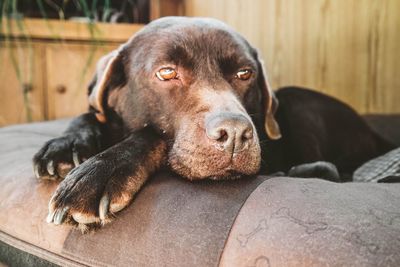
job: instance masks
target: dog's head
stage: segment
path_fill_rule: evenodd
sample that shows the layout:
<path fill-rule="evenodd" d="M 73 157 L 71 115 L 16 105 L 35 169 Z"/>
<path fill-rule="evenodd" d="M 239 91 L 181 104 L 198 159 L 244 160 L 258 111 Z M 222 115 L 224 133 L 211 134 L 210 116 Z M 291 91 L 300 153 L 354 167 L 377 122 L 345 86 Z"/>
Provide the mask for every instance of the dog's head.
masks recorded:
<path fill-rule="evenodd" d="M 168 17 L 157 20 L 151 23 L 133 37 L 117 51 L 111 53 L 100 60 L 89 98 L 90 105 L 98 111 L 97 118 L 105 122 L 111 113 L 118 115 L 127 129 L 131 131 L 139 129 L 148 125 L 153 127 L 169 140 L 168 161 L 173 170 L 190 179 L 210 178 L 215 179 L 254 174 L 259 170 L 261 158 L 259 135 L 265 133 L 272 139 L 278 139 L 280 135 L 279 127 L 274 118 L 277 103 L 269 86 L 260 60 L 255 49 L 250 46 L 244 38 L 223 23 L 213 19 Z"/>

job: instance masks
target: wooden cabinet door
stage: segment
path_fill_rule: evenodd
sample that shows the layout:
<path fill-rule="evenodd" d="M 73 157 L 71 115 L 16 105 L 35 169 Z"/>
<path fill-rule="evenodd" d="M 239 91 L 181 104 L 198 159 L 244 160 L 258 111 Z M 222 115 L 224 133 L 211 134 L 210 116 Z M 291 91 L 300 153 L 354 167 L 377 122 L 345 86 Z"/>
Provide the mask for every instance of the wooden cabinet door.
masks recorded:
<path fill-rule="evenodd" d="M 44 64 L 43 59 L 43 47 L 36 43 L 30 42 L 20 42 L 4 40 L 0 42 L 0 126 L 27 122 L 45 120 L 45 114 L 44 92 L 43 79 L 44 71 L 43 68 Z"/>
<path fill-rule="evenodd" d="M 76 116 L 88 110 L 87 92 L 87 88 L 94 74 L 97 61 L 101 57 L 117 47 L 117 45 L 100 45 L 63 43 L 61 44 L 51 44 L 46 47 L 46 67 L 47 77 L 46 77 L 48 101 L 48 118 L 53 119 Z"/>

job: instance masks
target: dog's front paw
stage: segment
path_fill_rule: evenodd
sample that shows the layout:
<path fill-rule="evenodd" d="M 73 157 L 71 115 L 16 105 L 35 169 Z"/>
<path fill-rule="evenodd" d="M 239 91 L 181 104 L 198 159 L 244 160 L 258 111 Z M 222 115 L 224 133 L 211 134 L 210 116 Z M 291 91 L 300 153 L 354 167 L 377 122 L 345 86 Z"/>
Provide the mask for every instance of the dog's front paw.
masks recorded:
<path fill-rule="evenodd" d="M 100 154 L 87 160 L 78 167 L 72 170 L 61 183 L 53 195 L 49 203 L 49 213 L 47 217 L 47 222 L 58 225 L 64 223 L 76 225 L 83 231 L 100 226 L 110 221 L 115 213 L 126 207 L 130 202 L 135 194 L 140 188 L 144 182 L 139 175 L 143 175 L 143 171 L 132 172 L 132 163 L 128 165 L 122 165 L 110 159 L 104 157 Z"/>
<path fill-rule="evenodd" d="M 90 136 L 83 136 L 70 134 L 50 140 L 34 155 L 33 160 L 34 171 L 37 178 L 51 179 L 64 178 L 72 168 L 77 166 L 82 162 L 93 155 L 98 151 L 99 147 L 97 140 Z"/>

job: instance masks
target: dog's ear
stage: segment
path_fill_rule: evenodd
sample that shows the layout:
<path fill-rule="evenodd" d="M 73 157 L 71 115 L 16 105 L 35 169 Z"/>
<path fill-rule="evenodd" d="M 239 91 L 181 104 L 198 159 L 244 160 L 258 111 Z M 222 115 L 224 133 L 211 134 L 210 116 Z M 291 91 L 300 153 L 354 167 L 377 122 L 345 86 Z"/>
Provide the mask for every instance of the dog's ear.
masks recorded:
<path fill-rule="evenodd" d="M 124 86 L 126 82 L 126 78 L 123 63 L 123 57 L 119 51 L 116 50 L 102 57 L 98 62 L 96 68 L 96 74 L 89 87 L 89 102 L 90 106 L 96 110 L 96 116 L 99 121 L 104 123 L 106 120 L 106 98 L 108 91 L 117 88 Z"/>
<path fill-rule="evenodd" d="M 263 61 L 257 57 L 257 63 L 259 71 L 258 78 L 257 79 L 258 85 L 261 90 L 262 96 L 262 103 L 264 111 L 264 121 L 265 129 L 267 134 L 270 139 L 275 140 L 281 138 L 281 134 L 279 126 L 274 116 L 276 111 L 278 107 L 278 101 L 275 96 L 271 88 L 266 75 L 265 69 L 263 65 Z"/>

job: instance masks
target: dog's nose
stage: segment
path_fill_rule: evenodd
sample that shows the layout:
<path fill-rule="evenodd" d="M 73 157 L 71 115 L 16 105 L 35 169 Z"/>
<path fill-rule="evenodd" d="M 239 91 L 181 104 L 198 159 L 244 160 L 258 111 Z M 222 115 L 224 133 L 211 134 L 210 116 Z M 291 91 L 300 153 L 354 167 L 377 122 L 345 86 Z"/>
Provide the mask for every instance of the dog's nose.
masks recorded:
<path fill-rule="evenodd" d="M 248 119 L 242 115 L 227 113 L 229 114 L 220 114 L 210 117 L 206 122 L 205 129 L 206 127 L 206 133 L 209 139 L 216 141 L 216 147 L 229 153 L 236 153 L 247 148 L 249 143 L 253 138 L 253 129 L 252 125 Z"/>

